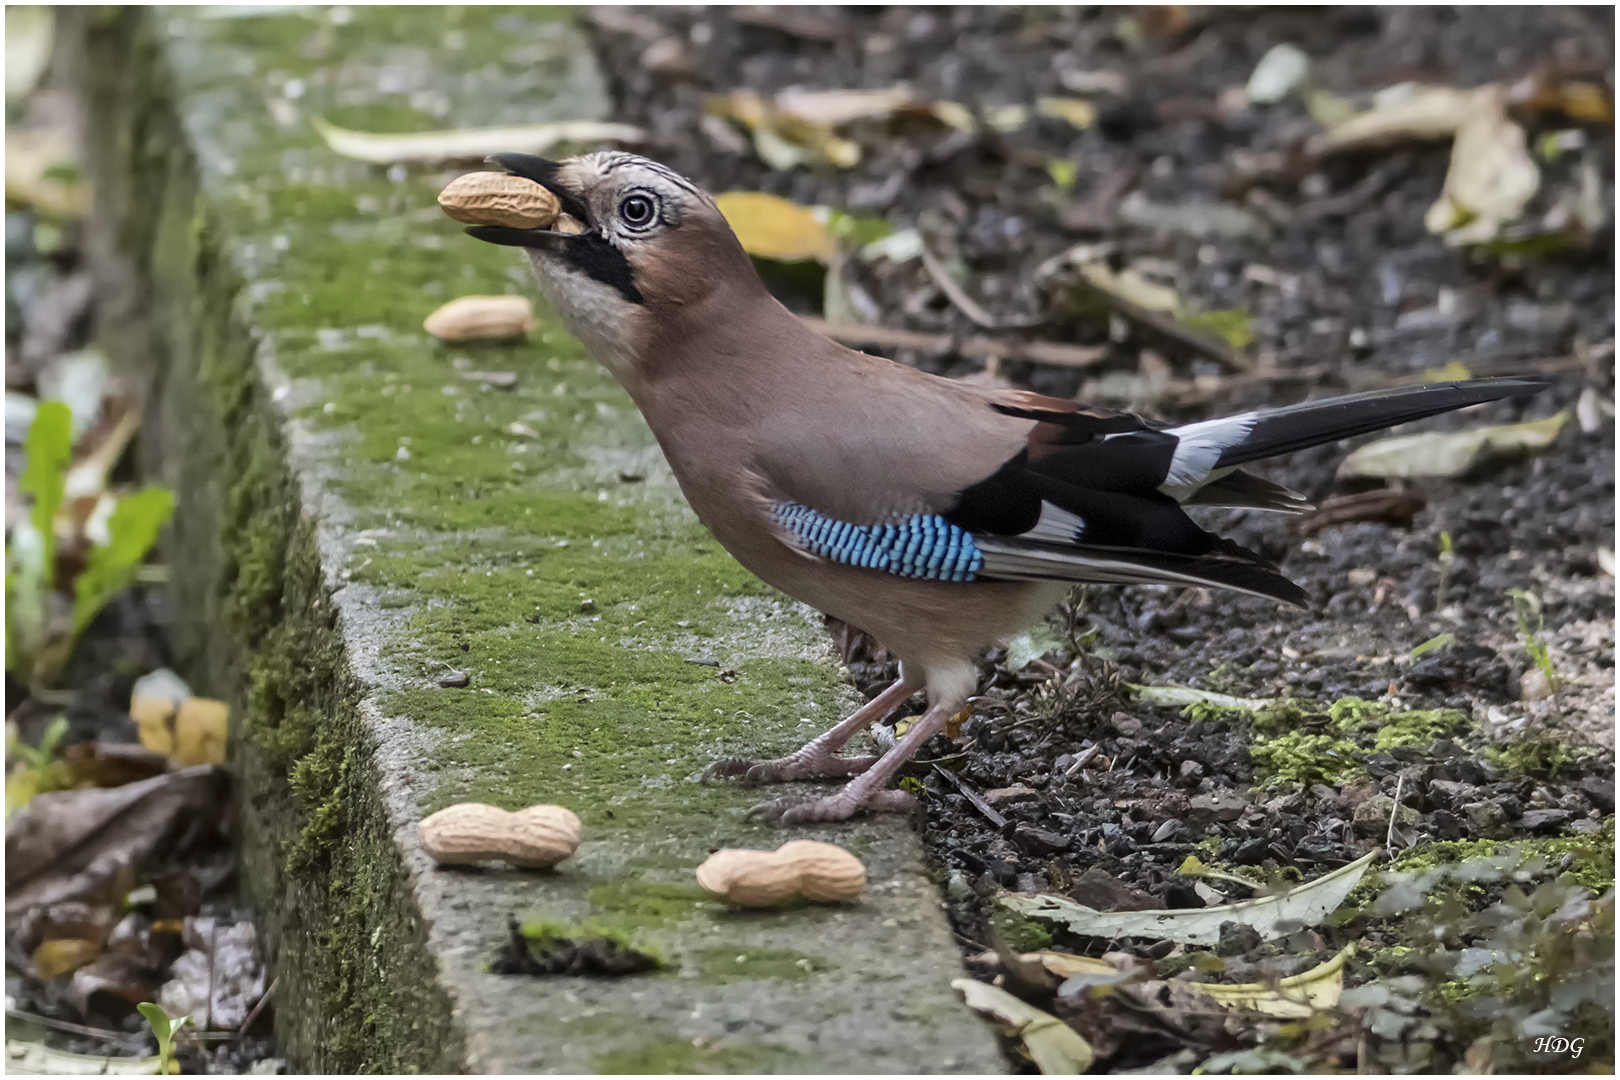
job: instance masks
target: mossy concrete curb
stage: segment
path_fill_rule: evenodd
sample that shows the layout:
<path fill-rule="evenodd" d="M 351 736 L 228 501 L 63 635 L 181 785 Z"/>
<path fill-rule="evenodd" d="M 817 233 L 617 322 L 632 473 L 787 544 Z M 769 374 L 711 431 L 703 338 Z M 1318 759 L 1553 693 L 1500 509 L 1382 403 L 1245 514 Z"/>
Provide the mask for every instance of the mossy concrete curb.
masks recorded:
<path fill-rule="evenodd" d="M 792 833 L 836 840 L 866 860 L 872 889 L 860 905 L 742 914 L 703 898 L 690 871 L 715 846 L 776 846 L 785 836 L 741 816 L 757 793 L 695 779 L 713 757 L 789 750 L 852 703 L 813 614 L 750 579 L 695 523 L 630 402 L 551 320 L 520 346 L 445 351 L 419 329 L 423 315 L 454 295 L 529 291 L 513 254 L 466 240 L 433 206 L 445 174 L 393 172 L 337 158 L 312 131 L 312 115 L 358 130 L 491 125 L 604 115 L 606 98 L 582 37 L 566 16 L 534 8 L 65 9 L 62 59 L 85 94 L 96 210 L 89 243 L 110 296 L 101 339 L 148 384 L 144 463 L 181 495 L 168 555 L 175 572 L 175 650 L 198 687 L 235 700 L 245 876 L 278 975 L 277 1024 L 285 1052 L 305 1071 L 1000 1071 L 994 1038 L 947 986 L 960 964 L 908 825 L 892 818 Z M 420 851 L 414 823 L 428 812 L 464 800 L 571 805 L 585 821 L 586 846 L 557 873 L 436 869 Z M 505 937 L 507 914 L 623 934 L 666 959 L 660 974 L 612 981 L 496 977 L 483 970 Z M 513 372 L 515 389 L 495 389 L 475 371 Z M 451 669 L 471 677 L 465 689 L 439 685 Z"/>

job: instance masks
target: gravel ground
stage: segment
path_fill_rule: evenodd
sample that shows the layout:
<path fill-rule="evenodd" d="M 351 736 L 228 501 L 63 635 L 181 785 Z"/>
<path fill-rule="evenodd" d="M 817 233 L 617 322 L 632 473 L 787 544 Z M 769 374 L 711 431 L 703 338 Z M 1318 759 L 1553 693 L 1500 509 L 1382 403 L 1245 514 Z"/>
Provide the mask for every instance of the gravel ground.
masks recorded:
<path fill-rule="evenodd" d="M 1190 854 L 1275 877 L 1313 876 L 1382 845 L 1612 834 L 1614 714 L 1613 393 L 1613 128 L 1541 114 L 1524 117 L 1532 141 L 1558 130 L 1574 150 L 1543 164 L 1536 214 L 1595 179 L 1608 220 L 1580 244 L 1542 258 L 1489 257 L 1446 246 L 1423 222 L 1448 173 L 1449 143 L 1410 143 L 1313 162 L 1298 149 L 1319 127 L 1297 96 L 1273 105 L 1246 104 L 1238 93 L 1270 47 L 1291 42 L 1311 56 L 1314 87 L 1353 100 L 1405 80 L 1469 87 L 1537 78 L 1587 79 L 1613 98 L 1612 15 L 1606 8 L 1223 9 L 774 9 L 661 9 L 596 11 L 597 39 L 623 118 L 654 133 L 647 151 L 714 191 L 759 190 L 916 229 L 995 321 L 1041 320 L 998 336 L 1101 346 L 1102 361 L 1084 370 L 1009 362 L 987 370 L 959 342 L 985 333 L 921 263 L 852 257 L 832 271 L 865 322 L 942 335 L 940 346 L 890 353 L 931 372 L 1011 383 L 1172 419 L 1190 419 L 1393 382 L 1459 360 L 1473 375 L 1538 371 L 1553 380 L 1550 391 L 1428 421 L 1428 431 L 1543 418 L 1587 400 L 1546 453 L 1401 487 L 1335 478 L 1348 445 L 1317 447 L 1268 464 L 1260 471 L 1316 500 L 1382 497 L 1390 512 L 1292 521 L 1240 510 L 1206 514 L 1210 526 L 1276 559 L 1312 599 L 1308 612 L 1209 590 L 1093 587 L 1075 595 L 1054 651 L 1014 672 L 993 652 L 971 720 L 924 752 L 951 769 L 914 768 L 925 803 L 925 833 L 969 957 L 990 944 L 987 899 L 999 889 L 1060 892 L 1100 908 L 1204 904 L 1177 866 Z M 1050 95 L 1088 98 L 1097 108 L 1089 128 L 1043 117 L 999 134 L 863 120 L 844 131 L 862 151 L 855 168 L 769 168 L 738 128 L 704 113 L 709 94 L 888 87 L 904 81 L 919 100 L 954 100 L 985 116 Z M 1080 244 L 1108 244 L 1113 267 L 1133 267 L 1204 310 L 1246 310 L 1254 338 L 1247 363 L 1068 306 L 1053 260 Z M 1129 684 L 1180 685 L 1294 705 L 1285 716 L 1154 707 L 1132 699 Z M 882 649 L 847 627 L 834 627 L 856 680 L 870 695 L 895 671 Z M 1510 589 L 1535 593 L 1558 693 L 1550 696 L 1516 618 Z M 1362 919 L 1317 939 L 1300 964 L 1350 940 L 1375 950 L 1399 935 Z M 1410 740 L 1379 736 L 1410 710 L 1440 709 Z M 1358 726 L 1336 701 L 1379 700 L 1385 712 Z M 1315 733 L 1314 754 L 1283 761 L 1288 736 Z M 816 315 L 818 290 L 784 288 L 785 302 Z M 1410 659 L 1413 648 L 1442 634 L 1451 642 Z M 1151 1062 L 1119 1050 L 1112 1069 Z"/>

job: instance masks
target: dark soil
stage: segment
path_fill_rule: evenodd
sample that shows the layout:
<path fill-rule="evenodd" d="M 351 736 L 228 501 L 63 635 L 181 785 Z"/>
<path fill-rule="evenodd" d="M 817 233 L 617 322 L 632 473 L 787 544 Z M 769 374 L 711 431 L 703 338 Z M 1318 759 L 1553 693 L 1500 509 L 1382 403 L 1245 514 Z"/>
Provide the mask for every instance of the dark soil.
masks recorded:
<path fill-rule="evenodd" d="M 1613 399 L 1613 126 L 1529 117 L 1529 133 L 1579 128 L 1584 149 L 1544 165 L 1539 207 L 1595 166 L 1610 220 L 1586 245 L 1513 265 L 1446 247 L 1422 222 L 1446 175 L 1450 144 L 1415 144 L 1312 164 L 1289 151 L 1318 129 L 1299 100 L 1230 109 L 1220 103 L 1274 43 L 1293 42 L 1313 57 L 1318 86 L 1347 98 L 1409 80 L 1467 87 L 1558 72 L 1613 87 L 1613 21 L 1610 9 L 1500 8 L 1208 9 L 1136 20 L 1127 9 L 899 8 L 815 9 L 810 33 L 742 23 L 722 9 L 647 9 L 598 15 L 598 44 L 625 118 L 654 133 L 648 152 L 712 190 L 755 189 L 914 227 L 971 271 L 965 288 L 997 318 L 1046 317 L 1027 337 L 1108 346 L 1105 362 L 1084 371 L 1012 363 L 990 374 L 1042 392 L 1186 420 L 1391 382 L 1458 359 L 1474 373 L 1541 372 L 1553 381 L 1547 392 L 1427 421 L 1431 431 L 1546 417 L 1590 393 Z M 1306 531 L 1301 522 L 1244 510 L 1205 515 L 1207 525 L 1277 560 L 1312 600 L 1306 612 L 1208 590 L 1087 588 L 1068 612 L 1072 642 L 1015 674 L 992 653 L 971 720 L 923 753 L 954 770 L 912 769 L 925 801 L 924 839 L 942 869 L 953 922 L 970 957 L 992 944 L 986 900 L 999 889 L 1060 892 L 1097 908 L 1202 906 L 1192 880 L 1174 872 L 1190 853 L 1273 880 L 1311 878 L 1376 846 L 1598 834 L 1613 813 L 1613 604 L 1614 422 L 1603 413 L 1591 431 L 1570 421 L 1551 451 L 1459 479 L 1408 484 L 1403 512 Z M 868 124 L 848 132 L 864 151 L 856 168 L 775 170 L 704 120 L 706 95 L 751 90 L 879 88 L 905 81 L 923 100 L 949 99 L 979 111 L 1060 94 L 1097 101 L 1099 121 L 1086 131 L 1043 118 L 1002 136 Z M 1205 379 L 1202 393 L 1156 391 L 1145 379 L 1160 352 L 1183 387 L 1224 370 L 1211 356 L 1094 318 L 1065 317 L 1036 269 L 1075 243 L 1113 242 L 1116 262 L 1149 267 L 1204 308 L 1248 311 L 1260 368 L 1303 377 Z M 922 265 L 851 260 L 841 269 L 856 306 L 881 325 L 956 335 L 983 334 L 933 283 Z M 1256 235 L 1197 237 L 1125 223 L 1117 206 L 1133 190 L 1155 205 L 1238 204 L 1261 224 Z M 1245 713 L 1153 708 L 1133 702 L 1127 684 L 1178 684 L 1298 706 L 1269 730 Z M 1328 707 L 1344 698 L 1379 699 L 1396 710 L 1451 708 L 1447 730 L 1378 750 L 1379 721 L 1336 727 Z M 1335 480 L 1346 444 L 1297 452 L 1260 470 L 1318 502 L 1379 487 Z M 1536 593 L 1561 690 L 1554 700 L 1522 699 L 1531 663 L 1507 591 Z M 1355 744 L 1301 772 L 1276 777 L 1274 759 L 1252 751 L 1283 733 L 1318 733 Z M 895 673 L 880 647 L 845 627 L 834 628 L 857 683 L 870 695 Z M 1294 963 L 1312 963 L 1347 941 L 1386 942 L 1379 924 L 1359 920 L 1320 939 Z M 980 371 L 948 345 L 895 358 L 952 377 Z M 1119 94 L 1075 94 L 1063 79 L 1104 70 L 1123 78 Z M 648 69 L 657 44 L 686 56 L 685 72 Z M 1069 194 L 1053 187 L 1051 160 L 1071 162 L 1078 179 Z M 1452 641 L 1408 663 L 1410 650 L 1443 633 Z M 1398 787 L 1411 819 L 1387 828 Z M 813 295 L 787 293 L 784 301 L 814 315 Z M 1106 943 L 1060 938 L 1058 944 L 1099 953 Z M 1276 950 L 1236 948 L 1250 962 Z"/>

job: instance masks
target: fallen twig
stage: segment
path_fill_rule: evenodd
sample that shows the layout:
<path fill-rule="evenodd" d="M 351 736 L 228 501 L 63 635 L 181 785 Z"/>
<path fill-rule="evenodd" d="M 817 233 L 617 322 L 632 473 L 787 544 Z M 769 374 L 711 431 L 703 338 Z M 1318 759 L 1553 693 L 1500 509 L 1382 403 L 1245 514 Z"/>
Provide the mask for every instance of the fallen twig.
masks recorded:
<path fill-rule="evenodd" d="M 1003 361 L 1023 361 L 1069 368 L 1085 368 L 1101 362 L 1107 355 L 1107 347 L 1074 345 L 1052 342 L 1005 342 L 979 336 L 963 338 L 957 335 L 928 333 L 883 327 L 851 324 L 832 324 L 817 318 L 801 316 L 802 321 L 813 329 L 843 344 L 856 348 L 905 348 L 936 352 L 951 351 L 963 356 L 986 361 L 997 358 Z"/>
<path fill-rule="evenodd" d="M 1392 489 L 1379 489 L 1350 495 L 1332 497 L 1323 501 L 1316 510 L 1299 519 L 1297 527 L 1302 534 L 1311 535 L 1333 526 L 1359 522 L 1386 522 L 1410 526 L 1415 514 L 1426 507 L 1426 499 L 1409 492 Z"/>
<path fill-rule="evenodd" d="M 998 829 L 1006 826 L 1006 819 L 989 805 L 986 801 L 963 780 L 953 773 L 936 765 L 934 770 L 950 781 L 978 811 Z"/>
<path fill-rule="evenodd" d="M 146 1035 L 131 1033 L 79 1024 L 17 1009 L 7 1008 L 4 1014 L 9 1018 L 24 1021 L 68 1033 L 98 1038 L 128 1046 L 137 1049 L 144 1044 Z"/>
<path fill-rule="evenodd" d="M 1028 328 L 1046 322 L 1045 317 L 1024 317 L 1013 319 L 1002 319 L 990 314 L 957 283 L 925 243 L 920 244 L 921 259 L 932 280 L 942 291 L 954 306 L 979 326 L 992 330 Z"/>
<path fill-rule="evenodd" d="M 252 1024 L 257 1018 L 272 996 L 279 982 L 279 974 L 271 982 L 247 1016 L 236 1034 L 240 1037 L 245 1037 Z"/>
<path fill-rule="evenodd" d="M 1099 742 L 1081 753 L 1065 771 L 1064 776 L 1070 776 L 1086 766 L 1101 752 L 1102 746 Z"/>

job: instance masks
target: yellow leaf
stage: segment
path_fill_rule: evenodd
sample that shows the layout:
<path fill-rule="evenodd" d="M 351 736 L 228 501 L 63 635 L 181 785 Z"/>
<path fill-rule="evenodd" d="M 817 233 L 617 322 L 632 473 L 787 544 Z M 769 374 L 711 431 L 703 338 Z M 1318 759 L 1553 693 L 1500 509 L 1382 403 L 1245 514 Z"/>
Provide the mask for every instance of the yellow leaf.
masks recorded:
<path fill-rule="evenodd" d="M 748 253 L 759 257 L 787 261 L 813 259 L 826 263 L 835 255 L 834 244 L 826 228 L 811 210 L 772 195 L 760 192 L 731 192 L 716 196 L 716 204 Z"/>
<path fill-rule="evenodd" d="M 1106 263 L 1096 262 L 1083 265 L 1080 269 L 1081 277 L 1094 287 L 1117 296 L 1147 311 L 1175 313 L 1181 309 L 1181 301 L 1175 290 L 1152 282 L 1133 269 L 1126 268 L 1116 273 Z"/>
<path fill-rule="evenodd" d="M 961 131 L 971 132 L 977 127 L 971 110 L 959 103 L 950 101 L 938 101 L 927 108 L 940 122 Z"/>
<path fill-rule="evenodd" d="M 174 720 L 174 759 L 183 767 L 206 764 L 223 765 L 225 761 L 228 732 L 228 705 L 218 700 L 194 697 L 181 704 Z"/>
<path fill-rule="evenodd" d="M 40 978 L 47 981 L 72 971 L 94 960 L 102 952 L 95 942 L 79 938 L 67 938 L 42 942 L 33 953 L 32 964 Z"/>
<path fill-rule="evenodd" d="M 1343 989 L 1343 966 L 1355 947 L 1350 944 L 1329 960 L 1308 971 L 1279 981 L 1275 988 L 1266 984 L 1228 984 L 1196 983 L 1187 985 L 1209 996 L 1227 1008 L 1240 1007 L 1272 1017 L 1285 1018 L 1304 1018 L 1319 1010 L 1331 1008 L 1337 1004 Z"/>
<path fill-rule="evenodd" d="M 1426 368 L 1422 374 L 1422 379 L 1424 383 L 1459 381 L 1466 381 L 1473 378 L 1472 373 L 1462 362 L 1453 359 L 1441 368 Z"/>
<path fill-rule="evenodd" d="M 1036 112 L 1041 116 L 1063 120 L 1079 130 L 1093 127 L 1096 119 L 1096 110 L 1090 101 L 1074 98 L 1044 97 L 1037 100 Z"/>
<path fill-rule="evenodd" d="M 1239 310 L 1214 310 L 1200 313 L 1182 314 L 1180 320 L 1184 325 L 1213 334 L 1223 340 L 1233 349 L 1242 349 L 1252 344 L 1254 339 L 1250 318 L 1246 312 Z"/>
<path fill-rule="evenodd" d="M 1088 1071 L 1096 1058 L 1092 1047 L 1080 1034 L 1053 1015 L 1031 1006 L 998 987 L 968 979 L 953 980 L 951 986 L 962 993 L 969 1007 L 994 1018 L 1014 1037 L 1019 1039 L 1026 1052 L 1044 1075 L 1076 1075 Z"/>
<path fill-rule="evenodd" d="M 168 698 L 148 697 L 135 697 L 131 699 L 130 714 L 137 724 L 139 739 L 144 747 L 157 753 L 170 754 L 174 752 L 174 735 L 171 722 L 176 710 L 176 703 Z"/>
<path fill-rule="evenodd" d="M 1602 86 L 1594 83 L 1580 82 L 1566 82 L 1560 88 L 1561 105 L 1566 114 L 1572 119 L 1596 123 L 1612 123 L 1614 118 L 1612 105 Z"/>
<path fill-rule="evenodd" d="M 985 110 L 986 124 L 997 132 L 1009 133 L 1025 126 L 1030 118 L 1030 109 L 1022 103 L 991 107 Z"/>

